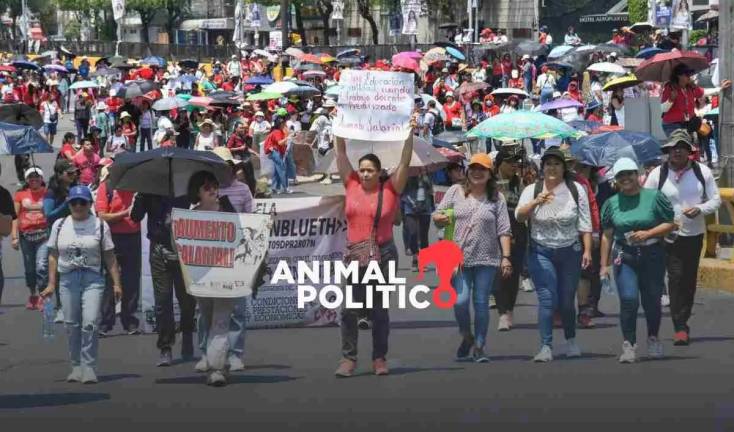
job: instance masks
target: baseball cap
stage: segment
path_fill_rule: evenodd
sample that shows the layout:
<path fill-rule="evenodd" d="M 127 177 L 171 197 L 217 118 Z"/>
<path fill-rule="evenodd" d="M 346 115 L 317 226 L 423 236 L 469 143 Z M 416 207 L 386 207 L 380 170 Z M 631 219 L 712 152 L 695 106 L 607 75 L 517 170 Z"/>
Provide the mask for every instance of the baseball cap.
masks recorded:
<path fill-rule="evenodd" d="M 565 167 L 566 156 L 563 151 L 559 147 L 555 146 L 548 149 L 544 153 L 541 158 L 541 162 L 544 162 L 551 157 L 556 158 L 563 162 Z"/>
<path fill-rule="evenodd" d="M 477 153 L 472 156 L 469 162 L 469 166 L 474 165 L 472 164 L 477 164 L 487 169 L 492 169 L 493 166 L 491 157 L 486 153 Z"/>
<path fill-rule="evenodd" d="M 639 171 L 639 167 L 635 161 L 626 157 L 624 157 L 617 160 L 614 164 L 612 170 L 615 177 L 620 173 L 626 171 L 635 171 L 635 172 Z"/>
<path fill-rule="evenodd" d="M 693 143 L 691 136 L 685 129 L 677 129 L 672 132 L 668 139 L 666 143 L 662 145 L 661 149 L 665 152 L 675 147 L 680 143 L 686 144 L 691 152 L 694 148 Z"/>
<path fill-rule="evenodd" d="M 40 168 L 36 167 L 31 167 L 24 171 L 24 178 L 28 178 L 31 174 L 36 174 L 41 177 L 43 178 L 44 177 L 44 173 L 43 172 Z"/>
<path fill-rule="evenodd" d="M 69 202 L 75 199 L 81 199 L 91 203 L 93 201 L 92 194 L 89 188 L 85 186 L 78 185 L 71 188 L 68 195 L 67 202 Z"/>

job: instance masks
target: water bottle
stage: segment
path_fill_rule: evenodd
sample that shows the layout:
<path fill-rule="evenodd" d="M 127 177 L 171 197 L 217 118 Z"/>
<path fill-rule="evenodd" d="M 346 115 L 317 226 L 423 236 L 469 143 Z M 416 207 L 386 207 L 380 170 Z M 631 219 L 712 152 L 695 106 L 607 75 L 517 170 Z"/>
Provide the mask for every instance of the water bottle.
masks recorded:
<path fill-rule="evenodd" d="M 612 295 L 616 294 L 610 278 L 608 274 L 600 279 L 601 283 L 601 287 L 603 292 L 608 295 Z"/>
<path fill-rule="evenodd" d="M 42 335 L 45 340 L 50 340 L 54 339 L 55 335 L 54 322 L 55 312 L 54 301 L 50 298 L 46 298 L 44 302 L 42 314 Z"/>

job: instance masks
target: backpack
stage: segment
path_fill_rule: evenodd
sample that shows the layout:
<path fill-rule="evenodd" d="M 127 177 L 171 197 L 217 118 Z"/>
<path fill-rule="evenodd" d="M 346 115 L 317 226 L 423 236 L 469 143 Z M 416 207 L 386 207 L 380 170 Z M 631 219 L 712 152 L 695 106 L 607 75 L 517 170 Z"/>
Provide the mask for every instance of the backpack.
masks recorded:
<path fill-rule="evenodd" d="M 432 136 L 436 136 L 440 134 L 445 131 L 445 126 L 443 121 L 439 113 L 435 110 L 431 110 L 429 111 L 434 117 L 434 122 L 431 133 L 432 133 Z"/>
<path fill-rule="evenodd" d="M 565 178 L 564 181 L 572 196 L 577 207 L 579 203 L 579 197 L 578 190 L 572 178 Z M 533 199 L 537 198 L 540 193 L 542 192 L 543 188 L 543 182 L 544 181 L 540 180 L 535 183 Z"/>
<path fill-rule="evenodd" d="M 100 252 L 100 274 L 104 274 L 104 225 L 101 219 L 95 216 L 95 217 L 99 223 L 100 231 L 100 238 L 99 242 Z M 56 235 L 55 243 L 58 249 L 58 242 L 61 230 L 63 226 L 66 221 L 70 216 L 66 216 L 61 219 Z"/>
<path fill-rule="evenodd" d="M 699 163 L 694 161 L 692 167 L 694 174 L 698 180 L 701 183 L 702 189 L 701 203 L 708 201 L 708 196 L 706 190 L 706 183 Z M 669 166 L 667 162 L 661 166 L 660 175 L 658 183 L 658 190 L 661 190 L 667 180 L 669 173 Z"/>

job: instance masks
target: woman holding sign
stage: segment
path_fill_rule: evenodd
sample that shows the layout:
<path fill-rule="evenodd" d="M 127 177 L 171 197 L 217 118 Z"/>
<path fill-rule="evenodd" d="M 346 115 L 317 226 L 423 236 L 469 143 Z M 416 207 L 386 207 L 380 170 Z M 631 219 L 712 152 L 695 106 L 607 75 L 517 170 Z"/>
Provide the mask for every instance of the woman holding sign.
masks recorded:
<path fill-rule="evenodd" d="M 336 158 L 338 170 L 346 191 L 345 214 L 347 221 L 347 249 L 345 261 L 358 261 L 360 265 L 360 276 L 372 258 L 366 251 L 371 250 L 373 245 L 379 247 L 379 259 L 381 270 L 385 275 L 389 261 L 397 261 L 397 250 L 393 240 L 393 223 L 400 201 L 400 195 L 405 188 L 408 178 L 408 170 L 413 151 L 413 131 L 418 126 L 414 117 L 410 124 L 410 132 L 403 146 L 400 162 L 391 175 L 385 179 L 381 176 L 382 168 L 380 159 L 374 154 L 366 154 L 360 158 L 357 172 L 352 166 L 347 154 L 344 137 L 336 137 Z M 388 375 L 386 356 L 388 348 L 389 322 L 388 310 L 382 306 L 382 295 L 377 295 L 374 299 L 374 307 L 368 311 L 372 322 L 373 348 L 373 370 L 376 375 Z M 342 359 L 335 375 L 341 377 L 351 377 L 356 367 L 358 339 L 358 320 L 361 310 L 345 308 L 342 313 L 341 325 Z M 363 285 L 353 285 L 355 301 L 364 303 L 367 288 Z"/>

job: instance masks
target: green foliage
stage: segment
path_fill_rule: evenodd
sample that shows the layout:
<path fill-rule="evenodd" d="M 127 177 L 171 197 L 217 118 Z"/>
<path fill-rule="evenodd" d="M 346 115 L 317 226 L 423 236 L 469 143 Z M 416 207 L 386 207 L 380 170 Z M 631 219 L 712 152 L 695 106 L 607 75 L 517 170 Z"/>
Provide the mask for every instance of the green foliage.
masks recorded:
<path fill-rule="evenodd" d="M 628 9 L 629 19 L 630 23 L 643 22 L 647 21 L 648 11 L 648 4 L 647 0 L 628 0 Z"/>
<path fill-rule="evenodd" d="M 696 44 L 699 40 L 708 36 L 708 31 L 705 29 L 698 29 L 696 30 L 692 30 L 690 33 L 689 40 L 689 44 L 692 45 Z"/>
<path fill-rule="evenodd" d="M 69 22 L 64 28 L 64 38 L 67 40 L 80 40 L 81 34 L 81 25 L 79 21 L 74 20 Z"/>

